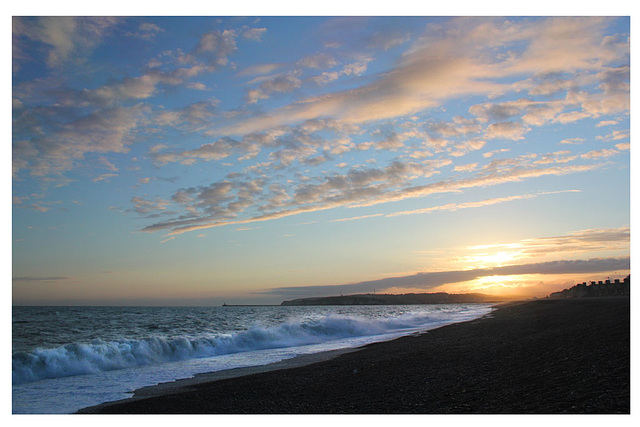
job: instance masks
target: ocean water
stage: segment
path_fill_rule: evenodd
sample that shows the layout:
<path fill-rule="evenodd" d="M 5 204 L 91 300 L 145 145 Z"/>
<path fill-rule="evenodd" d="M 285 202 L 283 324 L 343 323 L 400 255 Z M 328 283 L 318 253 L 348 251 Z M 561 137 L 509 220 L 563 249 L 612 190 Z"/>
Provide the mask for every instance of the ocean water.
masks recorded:
<path fill-rule="evenodd" d="M 263 306 L 229 307 L 12 307 L 12 413 L 72 413 L 84 407 L 129 397 L 134 389 L 191 376 L 200 373 L 267 364 L 301 355 L 336 349 L 356 347 L 373 342 L 384 341 L 454 323 L 474 319 L 492 311 L 489 304 L 446 304 L 442 305 L 376 306 L 321 306 L 299 307 Z"/>

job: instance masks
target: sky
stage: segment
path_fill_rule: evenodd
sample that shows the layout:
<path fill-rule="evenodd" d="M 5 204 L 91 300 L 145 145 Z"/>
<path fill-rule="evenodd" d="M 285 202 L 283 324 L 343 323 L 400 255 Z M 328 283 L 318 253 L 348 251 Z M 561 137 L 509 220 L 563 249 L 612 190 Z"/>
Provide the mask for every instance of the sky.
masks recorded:
<path fill-rule="evenodd" d="M 162 305 L 275 304 L 294 298 L 355 293 L 475 292 L 514 297 L 541 297 L 584 281 L 625 278 L 630 268 L 630 21 L 628 17 L 422 17 L 418 16 L 108 17 L 13 17 L 12 22 L 12 300 L 14 305 Z"/>

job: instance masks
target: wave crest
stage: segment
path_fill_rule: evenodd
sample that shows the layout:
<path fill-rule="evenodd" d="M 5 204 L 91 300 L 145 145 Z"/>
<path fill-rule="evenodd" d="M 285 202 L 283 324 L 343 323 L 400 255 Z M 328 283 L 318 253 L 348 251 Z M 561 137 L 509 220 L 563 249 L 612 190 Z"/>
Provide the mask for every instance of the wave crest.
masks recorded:
<path fill-rule="evenodd" d="M 38 349 L 28 352 L 13 353 L 12 368 L 12 383 L 17 384 L 45 379 L 86 374 L 132 367 L 257 350 L 290 347 L 328 342 L 332 340 L 376 335 L 410 329 L 427 328 L 444 322 L 449 323 L 475 317 L 482 313 L 464 310 L 456 313 L 438 311 L 418 314 L 407 314 L 393 318 L 370 319 L 360 317 L 331 315 L 319 318 L 307 318 L 294 320 L 272 327 L 253 326 L 247 330 L 231 334 L 167 337 L 154 336 L 141 339 L 122 339 L 110 341 L 96 340 L 89 343 L 74 343 L 51 349 Z"/>

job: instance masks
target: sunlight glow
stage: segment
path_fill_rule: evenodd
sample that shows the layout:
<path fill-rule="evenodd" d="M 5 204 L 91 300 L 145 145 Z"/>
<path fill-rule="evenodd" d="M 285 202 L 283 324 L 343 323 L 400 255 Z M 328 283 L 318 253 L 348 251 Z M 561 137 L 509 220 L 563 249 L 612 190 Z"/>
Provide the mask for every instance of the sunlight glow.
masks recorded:
<path fill-rule="evenodd" d="M 506 292 L 543 296 L 587 279 L 604 280 L 604 271 L 621 272 L 630 261 L 630 18 L 626 16 L 536 16 L 532 17 L 452 16 L 128 16 L 36 16 L 12 17 L 12 151 L 12 216 L 11 296 L 13 305 L 163 305 L 280 304 L 285 300 L 347 292 L 415 291 Z M 512 272 L 540 273 L 540 278 L 475 280 L 479 276 Z M 553 281 L 553 273 L 573 274 Z"/>
<path fill-rule="evenodd" d="M 507 252 L 502 251 L 495 253 L 486 253 L 464 257 L 463 262 L 471 267 L 475 268 L 498 267 L 515 260 L 519 257 L 519 253 L 513 252 Z"/>

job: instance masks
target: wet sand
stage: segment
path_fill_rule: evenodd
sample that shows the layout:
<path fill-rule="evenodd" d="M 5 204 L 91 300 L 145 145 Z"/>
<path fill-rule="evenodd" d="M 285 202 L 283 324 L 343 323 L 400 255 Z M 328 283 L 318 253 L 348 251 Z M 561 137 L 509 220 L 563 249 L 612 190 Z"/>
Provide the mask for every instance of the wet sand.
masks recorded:
<path fill-rule="evenodd" d="M 194 379 L 142 389 L 131 399 L 85 409 L 79 413 L 122 414 L 372 414 L 376 413 L 395 414 L 552 414 L 569 413 L 610 414 L 630 412 L 630 302 L 628 297 L 541 300 L 503 305 L 489 315 L 477 320 L 446 326 L 426 333 L 368 345 L 354 351 L 333 353 L 283 362 L 273 365 L 198 376 Z"/>

